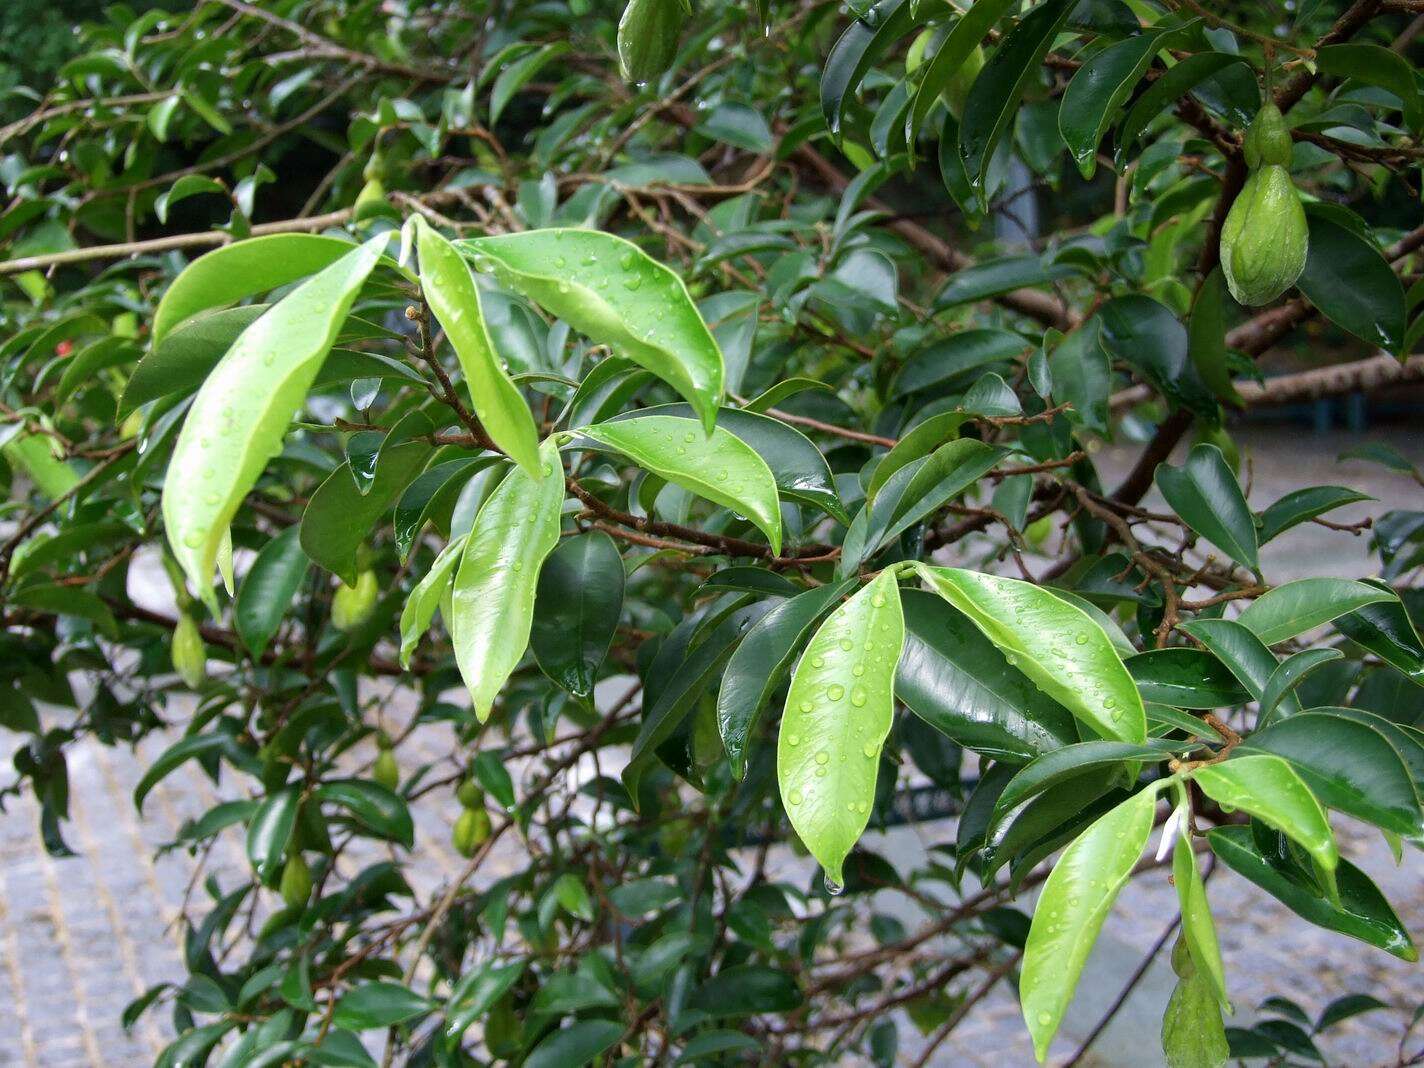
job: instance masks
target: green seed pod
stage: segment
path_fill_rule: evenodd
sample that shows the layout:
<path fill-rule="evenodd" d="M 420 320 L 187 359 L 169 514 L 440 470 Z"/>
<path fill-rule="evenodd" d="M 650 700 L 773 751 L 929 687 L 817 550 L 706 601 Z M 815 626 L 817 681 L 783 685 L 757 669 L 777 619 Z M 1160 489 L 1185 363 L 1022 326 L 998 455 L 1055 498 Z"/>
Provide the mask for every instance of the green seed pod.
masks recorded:
<path fill-rule="evenodd" d="M 355 219 L 359 221 L 381 213 L 388 207 L 386 188 L 380 178 L 370 178 L 364 183 L 355 200 L 353 207 Z"/>
<path fill-rule="evenodd" d="M 470 857 L 488 839 L 491 832 L 491 822 L 487 811 L 481 808 L 467 808 L 462 811 L 455 824 L 452 833 L 452 843 L 457 852 L 466 857 Z"/>
<path fill-rule="evenodd" d="M 621 73 L 625 80 L 641 84 L 651 81 L 669 68 L 677 51 L 680 24 L 685 13 L 680 0 L 629 0 L 618 26 L 617 45 Z"/>
<path fill-rule="evenodd" d="M 312 882 L 309 869 L 300 853 L 294 853 L 288 857 L 284 866 L 279 885 L 279 891 L 285 903 L 294 908 L 304 905 L 310 896 L 312 889 Z"/>
<path fill-rule="evenodd" d="M 197 689 L 206 678 L 206 650 L 197 625 L 187 613 L 180 613 L 171 641 L 171 655 L 173 668 L 190 689 Z"/>
<path fill-rule="evenodd" d="M 1308 248 L 1308 224 L 1297 193 L 1285 168 L 1278 165 L 1266 165 L 1251 175 L 1233 204 L 1222 228 L 1220 247 L 1221 266 L 1231 294 L 1243 306 L 1260 306 L 1275 300 L 1298 279 L 1305 266 Z"/>
<path fill-rule="evenodd" d="M 382 748 L 378 754 L 372 768 L 372 777 L 374 781 L 390 790 L 394 791 L 398 786 L 400 779 L 399 767 L 393 754 L 389 748 Z"/>
<path fill-rule="evenodd" d="M 459 786 L 456 793 L 457 799 L 461 806 L 467 809 L 481 808 L 484 803 L 484 791 L 473 778 L 467 778 Z"/>
<path fill-rule="evenodd" d="M 337 590 L 332 602 L 331 621 L 334 626 L 346 633 L 354 630 L 367 620 L 374 609 L 378 593 L 374 571 L 366 570 L 359 574 L 354 588 L 343 584 Z"/>
<path fill-rule="evenodd" d="M 1281 112 L 1274 102 L 1267 102 L 1260 110 L 1246 131 L 1243 147 L 1246 164 L 1252 170 L 1271 165 L 1289 167 L 1292 157 L 1292 139 Z"/>

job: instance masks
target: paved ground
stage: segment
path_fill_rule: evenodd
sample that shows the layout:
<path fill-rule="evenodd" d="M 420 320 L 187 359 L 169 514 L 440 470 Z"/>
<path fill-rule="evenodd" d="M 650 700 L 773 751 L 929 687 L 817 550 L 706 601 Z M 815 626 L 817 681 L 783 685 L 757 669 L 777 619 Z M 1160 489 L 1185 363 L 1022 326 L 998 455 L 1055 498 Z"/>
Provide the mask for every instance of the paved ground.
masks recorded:
<path fill-rule="evenodd" d="M 174 919 L 181 907 L 193 860 L 181 851 L 152 860 L 154 849 L 219 798 L 219 790 L 189 768 L 174 774 L 151 795 L 141 822 L 130 801 L 133 785 L 164 744 L 153 738 L 136 753 L 83 745 L 70 756 L 73 820 L 66 832 L 79 857 L 49 859 L 40 846 L 33 806 L 22 800 L 0 818 L 0 1002 L 9 1025 L 0 1024 L 0 1064 L 52 1068 L 150 1065 L 170 1028 L 162 1016 L 147 1018 L 128 1036 L 117 1023 L 124 1004 L 154 983 L 182 977 Z M 1424 1000 L 1424 971 L 1338 936 L 1316 931 L 1228 872 L 1210 883 L 1233 989 L 1244 1018 L 1267 995 L 1288 995 L 1315 1011 L 1340 994 L 1364 989 L 1409 1009 Z M 1345 513 L 1351 519 L 1401 506 L 1424 506 L 1418 487 L 1369 465 L 1326 463 L 1353 441 L 1292 432 L 1255 433 L 1244 438 L 1255 458 L 1253 503 L 1258 508 L 1306 480 L 1351 484 L 1381 499 Z M 1174 890 L 1161 878 L 1141 881 L 1127 891 L 1093 962 L 1061 1052 L 1068 1055 L 1175 912 Z M 1014 998 L 1002 990 L 983 1005 L 934 1063 L 1005 1068 L 1032 1063 Z M 1357 575 L 1371 572 L 1364 540 L 1309 527 L 1286 537 L 1267 556 L 1267 572 L 1276 582 L 1303 572 Z M 1150 973 L 1121 1022 L 1098 1043 L 1095 1064 L 1137 1068 L 1157 1063 L 1156 1027 L 1170 985 L 1165 975 Z M 1343 851 L 1375 877 L 1417 937 L 1424 937 L 1424 883 L 1417 851 L 1397 869 L 1375 834 L 1342 826 Z M 1381 1015 L 1355 1020 L 1326 1045 L 1333 1065 L 1392 1065 L 1401 1017 Z M 448 845 L 448 811 L 419 809 L 416 884 L 423 899 L 457 869 Z M 952 824 L 898 830 L 886 841 L 869 843 L 902 865 L 911 864 L 927 845 L 953 837 Z M 212 859 L 230 873 L 245 865 L 239 838 L 227 834 Z M 422 730 L 417 743 L 430 760 L 450 750 L 444 727 Z M 1391 440 L 1424 460 L 1420 438 L 1400 434 Z M 1120 466 L 1120 452 L 1105 454 L 1105 467 Z"/>

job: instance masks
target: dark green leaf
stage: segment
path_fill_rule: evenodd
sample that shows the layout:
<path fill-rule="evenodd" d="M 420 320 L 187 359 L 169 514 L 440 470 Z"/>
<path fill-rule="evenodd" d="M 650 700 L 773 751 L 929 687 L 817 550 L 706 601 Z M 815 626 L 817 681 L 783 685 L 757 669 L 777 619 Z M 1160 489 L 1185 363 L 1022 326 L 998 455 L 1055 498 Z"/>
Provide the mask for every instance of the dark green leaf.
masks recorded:
<path fill-rule="evenodd" d="M 1236 479 L 1219 448 L 1211 444 L 1201 443 L 1193 447 L 1181 468 L 1164 463 L 1158 466 L 1154 480 L 1170 506 L 1192 529 L 1236 561 L 1259 572 L 1257 534 L 1254 519 Z"/>
<path fill-rule="evenodd" d="M 618 550 L 609 535 L 596 531 L 566 539 L 547 557 L 540 572 L 530 638 L 531 649 L 543 673 L 574 695 L 585 699 L 591 696 L 599 667 L 607 656 L 622 610 L 624 590 L 624 566 Z"/>

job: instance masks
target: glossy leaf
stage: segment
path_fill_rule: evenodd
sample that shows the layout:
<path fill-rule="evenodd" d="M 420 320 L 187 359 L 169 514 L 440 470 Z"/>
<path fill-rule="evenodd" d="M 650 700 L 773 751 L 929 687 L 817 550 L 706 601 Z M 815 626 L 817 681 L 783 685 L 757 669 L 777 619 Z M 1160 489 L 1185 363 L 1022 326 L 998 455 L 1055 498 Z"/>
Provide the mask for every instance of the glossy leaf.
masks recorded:
<path fill-rule="evenodd" d="M 1343 579 L 1317 577 L 1297 580 L 1275 587 L 1251 602 L 1238 618 L 1238 622 L 1252 631 L 1267 645 L 1275 645 L 1313 629 L 1347 613 L 1377 602 L 1397 600 L 1392 593 L 1366 583 Z"/>
<path fill-rule="evenodd" d="M 1010 361 L 1030 347 L 1023 337 L 1010 331 L 993 328 L 980 328 L 960 331 L 918 350 L 905 361 L 896 375 L 891 387 L 891 397 L 899 397 L 942 386 L 979 369 Z"/>
<path fill-rule="evenodd" d="M 1280 831 L 1300 844 L 1314 859 L 1322 872 L 1333 873 L 1338 866 L 1339 858 L 1333 834 L 1320 803 L 1287 761 L 1271 754 L 1243 755 L 1196 769 L 1190 776 L 1207 795 L 1228 809 L 1238 809 Z"/>
<path fill-rule="evenodd" d="M 926 66 L 912 103 L 906 126 L 906 140 L 913 147 L 918 132 L 934 105 L 993 27 L 1011 6 L 1010 0 L 980 0 L 967 9 L 954 23 L 934 56 Z"/>
<path fill-rule="evenodd" d="M 618 549 L 607 534 L 596 531 L 563 540 L 545 560 L 539 576 L 530 639 L 531 649 L 542 671 L 571 694 L 583 698 L 591 697 L 598 670 L 609 652 L 622 610 L 624 591 L 624 567 Z"/>
<path fill-rule="evenodd" d="M 1408 613 L 1398 600 L 1384 600 L 1337 618 L 1333 624 L 1342 634 L 1396 668 L 1419 685 L 1424 686 L 1424 645 Z"/>
<path fill-rule="evenodd" d="M 1125 664 L 1136 682 L 1145 700 L 1183 708 L 1208 709 L 1245 704 L 1251 697 L 1225 665 L 1210 653 L 1191 647 L 1152 650 L 1127 658 Z"/>
<path fill-rule="evenodd" d="M 289 527 L 262 548 L 242 582 L 234 609 L 234 626 L 243 643 L 255 658 L 259 658 L 277 632 L 309 567 L 309 561 L 300 544 L 298 527 Z"/>
<path fill-rule="evenodd" d="M 1335 486 L 1316 486 L 1304 488 L 1285 494 L 1261 513 L 1258 534 L 1259 544 L 1264 545 L 1285 531 L 1341 506 L 1375 499 L 1370 496 L 1351 489 Z"/>
<path fill-rule="evenodd" d="M 734 774 L 739 779 L 745 774 L 747 748 L 762 711 L 786 676 L 810 628 L 857 582 L 851 577 L 799 593 L 773 608 L 750 629 L 728 661 L 717 697 L 717 716 L 719 731 Z"/>
<path fill-rule="evenodd" d="M 1309 249 L 1305 267 L 1296 284 L 1306 297 L 1326 318 L 1368 343 L 1398 353 L 1402 346 L 1406 323 L 1403 287 L 1378 247 L 1351 228 L 1315 209 L 1306 211 L 1309 228 Z"/>
<path fill-rule="evenodd" d="M 1286 658 L 1270 676 L 1260 699 L 1258 726 L 1264 726 L 1273 718 L 1275 710 L 1284 696 L 1292 691 L 1314 671 L 1328 663 L 1345 659 L 1341 650 L 1330 648 L 1314 648 L 1302 650 Z"/>
<path fill-rule="evenodd" d="M 996 803 L 996 813 L 1003 814 L 1060 783 L 1088 771 L 1119 766 L 1130 766 L 1165 761 L 1172 754 L 1161 748 L 1122 742 L 1097 740 L 1072 744 L 1039 756 L 1019 770 L 1000 795 Z"/>
<path fill-rule="evenodd" d="M 1220 619 L 1198 619 L 1182 625 L 1181 629 L 1201 642 L 1237 679 L 1253 699 L 1260 700 L 1271 677 L 1279 665 L 1277 657 L 1247 628 L 1236 621 Z M 1281 711 L 1286 714 L 1299 710 L 1299 705 L 1294 697 L 1287 696 L 1280 705 Z"/>
<path fill-rule="evenodd" d="M 864 17 L 853 22 L 836 42 L 826 57 L 820 84 L 820 102 L 827 126 L 833 134 L 839 134 L 842 113 L 847 95 L 855 92 L 864 76 L 880 55 L 911 27 L 913 4 L 900 0 L 882 0 L 867 11 Z"/>
<path fill-rule="evenodd" d="M 538 435 L 529 408 L 502 366 L 487 328 L 479 291 L 468 266 L 454 246 L 415 215 L 422 293 L 458 357 L 475 414 L 494 443 L 535 479 L 539 479 Z"/>
<path fill-rule="evenodd" d="M 408 668 L 416 644 L 428 628 L 451 585 L 452 577 L 461 561 L 468 534 L 455 538 L 442 549 L 427 572 L 415 586 L 407 598 L 400 620 L 401 647 L 400 654 L 402 666 Z"/>
<path fill-rule="evenodd" d="M 1117 160 L 1120 166 L 1124 163 L 1135 142 L 1151 121 L 1163 110 L 1185 94 L 1225 69 L 1246 62 L 1241 56 L 1223 52 L 1200 52 L 1185 57 L 1170 68 L 1135 100 L 1117 131 Z"/>
<path fill-rule="evenodd" d="M 999 258 L 964 268 L 952 274 L 935 300 L 935 311 L 944 310 L 962 304 L 998 296 L 1021 288 L 1041 286 L 1072 275 L 1073 269 L 1063 265 L 1052 265 L 1035 255 L 1020 255 Z"/>
<path fill-rule="evenodd" d="M 414 842 L 414 826 L 406 802 L 392 790 L 375 782 L 357 779 L 323 781 L 312 794 L 317 801 L 331 803 L 345 810 L 359 822 L 380 836 L 410 848 Z"/>
<path fill-rule="evenodd" d="M 1403 836 L 1417 838 L 1424 834 L 1424 814 L 1410 772 L 1400 752 L 1379 729 L 1360 721 L 1332 714 L 1327 710 L 1312 710 L 1293 715 L 1254 733 L 1237 750 L 1273 754 L 1287 760 L 1323 804 Z"/>
<path fill-rule="evenodd" d="M 1411 128 L 1417 131 L 1424 125 L 1424 98 L 1421 94 L 1416 70 L 1400 52 L 1377 44 L 1352 42 L 1331 44 L 1317 50 L 1317 63 L 1323 73 L 1354 80 L 1381 87 L 1400 99 L 1405 118 Z"/>
<path fill-rule="evenodd" d="M 959 152 L 970 181 L 984 203 L 988 201 L 984 184 L 991 158 L 1013 119 L 1031 78 L 1035 76 L 1055 37 L 1078 0 L 1044 0 L 1026 14 L 1015 27 L 1007 32 L 970 89 L 965 105 L 959 133 Z"/>
<path fill-rule="evenodd" d="M 462 554 L 452 587 L 449 626 L 456 659 L 480 722 L 488 719 L 494 700 L 528 648 L 536 588 L 542 562 L 558 543 L 564 494 L 561 463 L 552 438 L 540 448 L 544 476 L 536 483 L 520 467 L 510 471 L 480 509 Z"/>
<path fill-rule="evenodd" d="M 849 522 L 835 487 L 834 477 L 823 454 L 806 436 L 794 427 L 778 419 L 742 409 L 723 407 L 717 414 L 718 425 L 749 446 L 763 459 L 771 471 L 781 498 L 815 507 L 843 523 Z M 658 415 L 668 415 L 690 418 L 695 414 L 688 405 L 676 404 L 640 409 L 636 418 Z"/>
<path fill-rule="evenodd" d="M 653 415 L 583 427 L 580 433 L 629 457 L 640 466 L 715 503 L 747 516 L 767 537 L 775 554 L 781 553 L 781 520 L 776 481 L 764 458 L 728 430 L 720 426 L 705 435 L 694 419 Z"/>
<path fill-rule="evenodd" d="M 1006 658 L 966 615 L 945 603 L 941 597 L 926 591 L 905 589 L 900 592 L 907 637 L 896 673 L 895 695 L 917 716 L 968 749 L 1005 761 L 1021 762 L 1077 741 L 1077 729 L 1071 713 L 1038 688 Z"/>
<path fill-rule="evenodd" d="M 349 462 L 338 467 L 312 495 L 303 513 L 300 528 L 301 545 L 312 561 L 341 577 L 349 587 L 356 584 L 358 569 L 358 551 L 370 540 L 370 531 L 382 523 L 398 497 L 428 462 L 434 448 L 427 441 L 416 440 L 381 448 L 374 478 L 367 492 L 363 493 Z"/>
<path fill-rule="evenodd" d="M 270 884 L 277 876 L 295 827 L 301 795 L 296 787 L 287 787 L 267 796 L 249 822 L 246 839 L 246 853 L 260 880 Z"/>
<path fill-rule="evenodd" d="M 1164 463 L 1157 468 L 1155 478 L 1158 488 L 1176 513 L 1196 532 L 1237 562 L 1255 571 L 1260 570 L 1255 522 L 1239 484 L 1221 452 L 1215 445 L 1203 443 L 1194 446 L 1181 468 Z"/>
<path fill-rule="evenodd" d="M 778 738 L 777 771 L 782 801 L 795 831 L 824 869 L 831 885 L 844 884 L 843 863 L 867 824 L 874 799 L 880 752 L 893 721 L 893 679 L 905 636 L 896 578 L 888 569 L 838 609 L 815 632 L 793 674 Z"/>
<path fill-rule="evenodd" d="M 462 247 L 479 271 L 491 271 L 499 282 L 523 294 L 597 343 L 605 344 L 667 381 L 695 408 L 706 430 L 711 431 L 723 393 L 724 371 L 721 351 L 694 305 L 681 278 L 628 241 L 606 233 L 588 230 L 547 229 L 469 240 Z"/>
<path fill-rule="evenodd" d="M 1212 850 L 1229 868 L 1271 894 L 1299 915 L 1320 927 L 1341 933 L 1380 948 L 1406 961 L 1418 961 L 1418 955 L 1409 933 L 1373 882 L 1349 861 L 1342 859 L 1336 872 L 1339 901 L 1338 905 L 1310 891 L 1296 878 L 1261 853 L 1248 826 L 1230 826 L 1213 829 L 1206 834 Z"/>
<path fill-rule="evenodd" d="M 1066 849 L 1054 867 L 1037 902 L 1021 968 L 1019 996 L 1038 1060 L 1042 1062 L 1067 1010 L 1081 971 L 1110 909 L 1145 848 L 1153 823 L 1157 791 L 1147 788 L 1100 817 Z"/>
<path fill-rule="evenodd" d="M 431 1006 L 428 1000 L 401 984 L 389 981 L 376 981 L 361 984 L 342 996 L 336 1005 L 332 1019 L 338 1026 L 357 1031 L 393 1026 L 430 1010 Z"/>
<path fill-rule="evenodd" d="M 163 492 L 163 514 L 169 542 L 192 587 L 215 608 L 211 574 L 232 519 L 271 456 L 278 451 L 293 413 L 299 408 L 354 299 L 388 242 L 384 235 L 352 250 L 296 289 L 245 330 L 204 383 L 188 411 L 169 464 Z"/>
<path fill-rule="evenodd" d="M 293 233 L 258 237 L 224 246 L 200 257 L 186 268 L 166 290 L 154 314 L 151 333 L 152 344 L 157 347 L 173 328 L 201 311 L 226 306 L 244 298 L 275 289 L 323 270 L 352 252 L 351 244 L 340 239 L 312 234 Z"/>
<path fill-rule="evenodd" d="M 1228 1012 L 1232 1011 L 1226 990 L 1225 970 L 1215 929 L 1206 895 L 1206 890 L 1188 834 L 1179 834 L 1173 847 L 1173 881 L 1177 890 L 1182 922 L 1182 935 L 1189 948 L 1193 964 L 1207 978 L 1220 1010 Z"/>
<path fill-rule="evenodd" d="M 445 1038 L 451 1042 L 457 1041 L 470 1025 L 483 1017 L 523 974 L 526 966 L 523 960 L 501 965 L 488 960 L 464 972 L 451 992 L 446 1013 Z"/>
<path fill-rule="evenodd" d="M 1149 27 L 1140 34 L 1110 45 L 1087 60 L 1074 75 L 1063 95 L 1059 110 L 1058 125 L 1063 138 L 1084 177 L 1091 178 L 1095 171 L 1098 147 L 1107 128 L 1138 82 L 1160 47 L 1162 31 Z"/>
<path fill-rule="evenodd" d="M 938 568 L 920 564 L 917 570 L 933 589 L 971 620 L 1005 654 L 1010 664 L 1026 674 L 1036 685 L 1097 734 L 1106 739 L 1140 743 L 1146 739 L 1145 714 L 1141 696 L 1106 633 L 1085 611 L 1030 583 L 953 568 Z"/>

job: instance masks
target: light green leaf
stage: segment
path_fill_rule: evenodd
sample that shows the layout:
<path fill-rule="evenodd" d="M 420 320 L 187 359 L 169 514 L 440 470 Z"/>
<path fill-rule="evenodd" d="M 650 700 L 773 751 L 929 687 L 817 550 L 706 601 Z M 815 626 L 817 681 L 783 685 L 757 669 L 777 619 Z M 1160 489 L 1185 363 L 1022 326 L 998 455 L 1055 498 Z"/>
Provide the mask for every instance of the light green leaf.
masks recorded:
<path fill-rule="evenodd" d="M 1206 794 L 1224 806 L 1244 811 L 1298 842 L 1315 859 L 1323 873 L 1334 873 L 1339 859 L 1334 837 L 1321 804 L 1287 761 L 1277 756 L 1263 753 L 1235 757 L 1223 762 L 1198 768 L 1191 776 Z"/>
<path fill-rule="evenodd" d="M 458 665 L 481 723 L 488 718 L 495 699 L 526 650 L 531 627 L 536 586 L 542 562 L 558 543 L 564 492 L 561 465 L 553 438 L 540 446 L 543 476 L 537 483 L 520 468 L 510 471 L 481 508 L 468 538 L 454 582 L 449 625 Z"/>
<path fill-rule="evenodd" d="M 247 329 L 204 382 L 186 415 L 165 478 L 162 501 L 166 530 L 172 551 L 198 594 L 216 608 L 211 579 L 218 552 L 233 517 L 270 458 L 279 451 L 290 419 L 300 406 L 358 292 L 384 250 L 389 235 L 382 235 L 351 251 L 292 292 Z"/>
<path fill-rule="evenodd" d="M 495 444 L 537 480 L 539 476 L 538 437 L 530 410 L 496 355 L 485 321 L 479 290 L 464 259 L 450 242 L 431 229 L 419 215 L 415 216 L 422 293 L 458 356 L 476 416 Z"/>
<path fill-rule="evenodd" d="M 201 311 L 228 305 L 247 297 L 283 286 L 322 270 L 352 252 L 352 244 L 342 239 L 310 234 L 279 234 L 255 238 L 224 246 L 197 259 L 182 272 L 166 290 L 155 312 L 151 332 L 151 343 L 156 347 L 175 326 Z"/>
<path fill-rule="evenodd" d="M 780 554 L 782 533 L 779 500 L 775 478 L 765 460 L 747 444 L 720 425 L 705 435 L 695 419 L 652 415 L 583 427 L 580 433 L 627 456 L 643 468 L 706 499 L 747 516 L 766 535 L 774 553 Z"/>
<path fill-rule="evenodd" d="M 905 636 L 899 594 L 892 569 L 886 570 L 828 617 L 812 637 L 792 677 L 778 739 L 777 770 L 782 801 L 795 831 L 824 868 L 829 885 L 844 884 L 843 863 L 866 826 L 874 800 L 880 752 L 893 720 L 893 679 Z"/>
<path fill-rule="evenodd" d="M 1274 645 L 1304 633 L 1369 604 L 1397 599 L 1393 593 L 1370 584 L 1340 578 L 1314 577 L 1290 582 L 1273 588 L 1251 603 L 1238 618 L 1238 622 L 1252 631 L 1265 645 Z"/>
<path fill-rule="evenodd" d="M 1214 924 L 1206 896 L 1205 884 L 1200 874 L 1190 839 L 1185 832 L 1178 835 L 1173 850 L 1173 881 L 1177 890 L 1182 920 L 1182 933 L 1190 950 L 1193 965 L 1207 978 L 1222 1012 L 1232 1012 L 1225 985 L 1225 972 Z"/>
<path fill-rule="evenodd" d="M 706 429 L 711 430 L 724 391 L 723 355 L 677 273 L 649 257 L 634 244 L 610 234 L 582 229 L 550 229 L 468 240 L 459 246 L 480 271 L 492 271 L 500 283 L 518 291 L 596 342 L 607 345 L 670 383 L 697 411 Z"/>
<path fill-rule="evenodd" d="M 1082 970 L 1106 916 L 1142 853 L 1152 829 L 1157 791 L 1148 787 L 1099 818 L 1066 849 L 1054 867 L 1037 902 L 1023 957 L 1019 991 L 1023 1014 L 1034 1043 L 1037 1059 L 1042 1062 L 1067 1010 Z"/>
<path fill-rule="evenodd" d="M 440 552 L 426 574 L 412 590 L 406 601 L 400 620 L 401 647 L 400 656 L 402 666 L 408 669 L 416 643 L 428 628 L 450 585 L 452 575 L 460 562 L 468 534 L 462 534 L 451 541 Z"/>
<path fill-rule="evenodd" d="M 1141 696 L 1106 632 L 1085 612 L 1045 589 L 1025 582 L 965 570 L 918 565 L 917 570 L 936 592 L 971 619 L 986 637 L 1003 651 L 1009 661 L 1092 730 L 1106 739 L 1140 743 L 1146 741 L 1146 718 Z"/>

